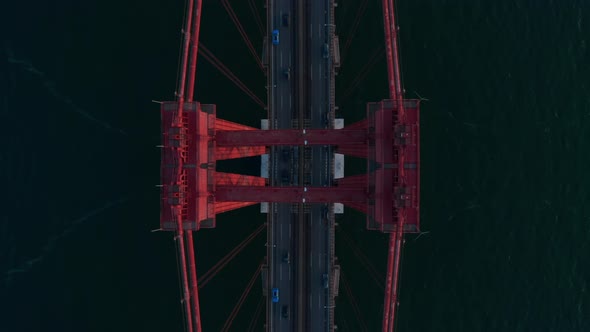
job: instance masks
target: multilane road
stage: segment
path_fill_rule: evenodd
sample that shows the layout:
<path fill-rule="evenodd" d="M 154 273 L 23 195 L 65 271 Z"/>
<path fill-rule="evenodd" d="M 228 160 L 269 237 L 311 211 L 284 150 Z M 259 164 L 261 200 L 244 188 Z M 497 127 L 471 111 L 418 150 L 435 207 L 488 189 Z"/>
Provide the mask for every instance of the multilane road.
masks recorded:
<path fill-rule="evenodd" d="M 327 119 L 330 108 L 329 84 L 331 77 L 329 51 L 328 46 L 331 42 L 328 27 L 331 23 L 328 11 L 329 1 L 309 1 L 301 4 L 291 0 L 273 0 L 268 2 L 269 18 L 269 38 L 268 43 L 270 80 L 268 86 L 273 117 L 269 120 L 271 128 L 292 128 L 294 121 L 299 122 L 301 116 L 307 116 L 312 128 L 325 128 L 332 125 Z M 327 220 L 332 205 L 315 204 L 311 206 L 309 218 L 300 218 L 298 206 L 289 204 L 270 204 L 269 211 L 272 215 L 272 224 L 269 244 L 269 287 L 279 289 L 279 300 L 275 304 L 269 292 L 270 314 L 267 329 L 271 331 L 327 331 L 329 327 L 329 290 L 326 286 L 330 277 L 331 261 L 329 246 L 329 224 Z M 301 148 L 285 147 L 275 147 L 271 156 L 270 165 L 272 184 L 278 186 L 303 185 L 299 170 L 304 166 L 300 158 Z M 311 149 L 311 185 L 316 186 L 330 185 L 332 156 L 330 147 L 317 146 Z M 278 44 L 272 44 L 272 30 L 278 30 Z M 303 108 L 310 109 L 308 113 L 300 113 L 299 103 L 304 103 Z M 298 243 L 305 243 L 306 248 L 298 248 Z M 294 282 L 302 276 L 306 279 L 302 282 Z M 305 45 L 305 49 L 298 51 L 298 45 Z M 298 257 L 300 252 L 305 252 L 307 257 Z M 305 322 L 299 322 L 297 317 L 305 317 Z M 299 22 L 304 22 L 305 27 L 297 27 Z M 296 311 L 306 310 L 303 316 Z M 302 220 L 307 225 L 299 225 Z M 299 292 L 305 292 L 301 298 Z M 302 54 L 306 59 L 299 59 Z"/>

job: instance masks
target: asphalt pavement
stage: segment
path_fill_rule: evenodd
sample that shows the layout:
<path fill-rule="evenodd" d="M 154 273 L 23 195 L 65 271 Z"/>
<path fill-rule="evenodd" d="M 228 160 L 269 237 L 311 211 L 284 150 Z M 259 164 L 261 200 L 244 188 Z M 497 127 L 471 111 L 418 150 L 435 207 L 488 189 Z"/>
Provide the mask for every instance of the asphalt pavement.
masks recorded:
<path fill-rule="evenodd" d="M 294 63 L 295 52 L 294 27 L 296 20 L 293 14 L 295 2 L 291 0 L 273 0 L 270 5 L 272 30 L 279 29 L 279 44 L 275 45 L 269 40 L 271 83 L 269 87 L 274 117 L 271 121 L 271 128 L 292 128 L 293 119 L 297 117 L 295 113 L 294 78 L 296 73 Z M 296 256 L 292 237 L 299 218 L 291 210 L 291 204 L 270 204 L 268 212 L 273 214 L 273 223 L 271 241 L 267 244 L 272 246 L 269 269 L 270 287 L 279 289 L 279 303 L 270 303 L 270 331 L 293 331 L 295 298 L 293 293 Z M 329 230 L 326 218 L 331 205 L 314 204 L 311 209 L 311 214 L 308 237 L 309 251 L 307 273 L 309 282 L 308 289 L 309 306 L 307 310 L 310 331 L 328 331 L 329 315 L 329 292 L 324 286 L 323 274 L 330 276 L 329 237 Z M 311 115 L 311 127 L 316 128 L 325 128 L 327 113 L 329 109 L 329 59 L 326 58 L 325 47 L 329 42 L 328 30 L 329 18 L 328 8 L 329 2 L 325 1 L 310 1 L 311 12 L 307 18 L 307 30 L 309 41 L 308 79 L 306 83 L 310 85 L 309 104 Z M 271 160 L 270 167 L 273 184 L 278 186 L 291 185 L 295 179 L 295 165 L 296 160 L 291 147 L 275 147 Z M 322 146 L 312 147 L 312 186 L 330 185 L 331 173 L 331 149 Z M 283 14 L 289 14 L 289 26 L 284 26 Z M 285 318 L 282 311 L 284 306 L 288 306 L 289 317 Z M 289 263 L 283 261 L 287 252 L 289 256 Z M 288 69 L 290 77 L 285 74 Z M 270 295 L 267 300 L 273 301 Z"/>
<path fill-rule="evenodd" d="M 273 0 L 271 6 L 272 18 L 269 22 L 272 26 L 271 30 L 279 30 L 279 45 L 273 45 L 272 40 L 268 43 L 272 58 L 270 68 L 271 72 L 272 84 L 268 87 L 273 96 L 272 101 L 273 113 L 275 117 L 272 121 L 271 128 L 280 129 L 291 128 L 294 108 L 293 87 L 291 76 L 294 54 L 292 26 L 292 0 Z M 270 325 L 272 331 L 292 331 L 293 283 L 293 274 L 292 263 L 293 259 L 292 248 L 293 221 L 295 216 L 291 211 L 291 204 L 270 204 L 270 211 L 273 215 L 272 240 L 272 263 L 270 267 L 270 282 L 271 288 L 279 288 L 279 299 L 278 303 L 273 303 L 271 297 L 267 298 L 271 303 Z M 271 166 L 273 185 L 281 186 L 289 185 L 293 178 L 293 155 L 290 148 L 276 147 L 272 156 Z M 284 14 L 289 14 L 289 25 L 285 26 L 283 19 Z M 283 306 L 288 306 L 289 317 L 283 317 Z M 284 256 L 287 252 L 289 256 L 289 262 L 284 262 Z M 284 73 L 289 70 L 289 77 Z M 285 173 L 288 180 L 285 182 Z"/>
<path fill-rule="evenodd" d="M 309 272 L 310 276 L 309 295 L 309 315 L 311 331 L 327 331 L 329 326 L 328 291 L 324 286 L 323 275 L 330 277 L 330 262 L 328 242 L 329 238 L 327 216 L 332 204 L 313 204 L 312 211 L 310 233 L 311 244 L 310 242 Z M 330 74 L 328 57 L 330 53 L 325 49 L 329 41 L 329 25 L 328 0 L 311 2 L 312 10 L 308 20 L 310 40 L 310 81 L 312 94 L 310 96 L 312 128 L 325 128 L 328 124 L 326 120 L 329 110 L 329 84 Z M 312 186 L 319 186 L 330 185 L 331 169 L 328 165 L 331 161 L 330 147 L 314 146 L 312 150 Z"/>

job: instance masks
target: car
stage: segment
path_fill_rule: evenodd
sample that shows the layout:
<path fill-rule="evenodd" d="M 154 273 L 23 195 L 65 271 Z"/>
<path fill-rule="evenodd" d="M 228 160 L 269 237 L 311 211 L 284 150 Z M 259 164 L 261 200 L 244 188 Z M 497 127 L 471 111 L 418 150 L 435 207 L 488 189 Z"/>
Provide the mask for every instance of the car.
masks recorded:
<path fill-rule="evenodd" d="M 289 19 L 289 15 L 290 14 L 287 13 L 283 14 L 282 19 L 283 26 L 288 27 L 289 25 L 290 17 Z"/>
<path fill-rule="evenodd" d="M 282 317 L 288 319 L 289 317 L 289 309 L 288 305 L 283 305 L 282 308 L 282 312 L 281 310 L 282 316 Z"/>
<path fill-rule="evenodd" d="M 329 47 L 327 43 L 326 42 L 323 46 L 323 57 L 327 59 L 329 56 Z"/>
<path fill-rule="evenodd" d="M 327 289 L 329 286 L 328 274 L 323 274 L 322 279 L 322 284 L 325 289 Z"/>
<path fill-rule="evenodd" d="M 271 294 L 272 292 L 272 302 L 277 303 L 279 302 L 279 289 L 277 288 L 273 288 Z"/>
<path fill-rule="evenodd" d="M 283 73 L 287 80 L 291 79 L 290 78 L 290 68 L 286 68 Z"/>
<path fill-rule="evenodd" d="M 272 31 L 272 41 L 273 45 L 278 45 L 279 43 L 279 30 L 276 29 Z"/>
<path fill-rule="evenodd" d="M 289 263 L 290 259 L 290 255 L 288 251 L 285 251 L 283 254 L 283 262 L 288 263 Z"/>

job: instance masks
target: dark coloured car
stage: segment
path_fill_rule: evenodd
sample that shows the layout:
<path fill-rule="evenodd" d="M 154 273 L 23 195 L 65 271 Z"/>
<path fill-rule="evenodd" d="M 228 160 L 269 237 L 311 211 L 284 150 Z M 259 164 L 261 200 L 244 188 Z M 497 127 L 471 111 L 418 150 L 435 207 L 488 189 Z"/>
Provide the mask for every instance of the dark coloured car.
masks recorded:
<path fill-rule="evenodd" d="M 327 59 L 329 56 L 329 47 L 327 43 L 325 43 L 323 47 L 323 57 Z"/>
<path fill-rule="evenodd" d="M 283 26 L 288 27 L 289 25 L 290 20 L 289 15 L 290 14 L 286 13 L 284 15 L 283 13 L 282 20 Z"/>
<path fill-rule="evenodd" d="M 283 305 L 282 308 L 282 312 L 281 310 L 282 317 L 288 319 L 289 317 L 289 309 L 288 305 Z"/>
<path fill-rule="evenodd" d="M 290 259 L 290 255 L 288 251 L 285 251 L 283 254 L 283 262 L 288 263 L 289 263 Z"/>
<path fill-rule="evenodd" d="M 290 75 L 291 73 L 290 68 L 286 68 L 283 73 L 286 79 L 288 80 L 290 79 Z"/>
<path fill-rule="evenodd" d="M 323 274 L 322 279 L 322 283 L 323 287 L 327 289 L 329 286 L 328 274 Z"/>

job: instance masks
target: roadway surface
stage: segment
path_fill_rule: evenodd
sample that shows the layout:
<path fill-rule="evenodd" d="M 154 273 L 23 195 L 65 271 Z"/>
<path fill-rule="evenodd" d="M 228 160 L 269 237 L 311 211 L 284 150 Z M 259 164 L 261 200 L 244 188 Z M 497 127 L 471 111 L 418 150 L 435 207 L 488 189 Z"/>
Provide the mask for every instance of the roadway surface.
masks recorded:
<path fill-rule="evenodd" d="M 293 222 L 294 214 L 291 213 L 291 204 L 270 204 L 269 211 L 272 215 L 273 224 L 271 241 L 272 249 L 270 269 L 270 288 L 279 288 L 279 303 L 272 302 L 272 293 L 268 298 L 271 304 L 269 322 L 269 331 L 292 331 L 293 323 L 292 319 L 293 295 L 293 273 L 291 261 L 293 260 L 292 248 Z M 290 22 L 292 18 L 292 0 L 275 0 L 270 2 L 271 14 L 269 20 L 270 30 L 279 29 L 279 45 L 272 45 L 272 39 L 268 42 L 270 55 L 271 84 L 268 88 L 272 95 L 272 106 L 274 119 L 269 119 L 271 128 L 282 129 L 292 128 L 292 120 L 294 116 L 293 84 L 291 79 L 286 77 L 285 70 L 293 67 L 294 37 L 292 31 L 292 24 L 285 26 L 282 21 L 283 14 L 289 14 Z M 273 185 L 283 186 L 288 185 L 293 181 L 293 158 L 292 149 L 285 147 L 275 147 L 273 151 L 270 168 Z M 288 317 L 283 317 L 283 306 L 288 306 L 289 313 Z M 289 255 L 289 262 L 284 262 L 286 253 Z"/>
<path fill-rule="evenodd" d="M 332 205 L 314 204 L 311 208 L 311 215 L 308 220 L 297 215 L 298 209 L 289 204 L 270 204 L 269 211 L 272 215 L 269 274 L 270 288 L 279 288 L 279 303 L 273 303 L 270 292 L 268 298 L 270 304 L 269 331 L 329 331 L 329 290 L 324 287 L 323 274 L 330 276 L 329 225 L 326 221 L 328 212 Z M 269 70 L 271 71 L 269 88 L 273 118 L 269 120 L 271 128 L 293 128 L 293 120 L 304 114 L 297 112 L 297 103 L 305 102 L 311 114 L 311 128 L 326 128 L 329 124 L 326 118 L 330 109 L 329 101 L 330 59 L 325 55 L 324 45 L 330 42 L 327 28 L 329 23 L 328 0 L 309 1 L 303 19 L 309 26 L 297 30 L 296 2 L 292 0 L 269 0 L 269 31 L 279 29 L 279 45 L 273 45 L 270 36 L 268 46 L 270 54 Z M 297 175 L 299 171 L 299 153 L 290 147 L 274 147 L 270 165 L 272 183 L 277 186 L 298 185 L 302 180 Z M 320 146 L 311 149 L 311 186 L 331 185 L 331 149 Z M 303 84 L 309 96 L 294 95 L 299 78 L 304 78 Z M 296 42 L 299 37 L 305 38 L 303 44 L 310 47 L 302 52 L 297 53 Z M 308 57 L 304 62 L 309 68 L 298 68 L 296 53 Z M 305 313 L 301 317 L 297 312 L 298 295 L 302 297 Z M 289 26 L 284 26 L 283 15 L 289 13 Z M 294 235 L 307 237 L 302 241 L 294 242 Z M 283 306 L 288 306 L 288 317 L 283 316 Z M 301 279 L 302 274 L 306 280 L 295 283 L 296 278 Z M 285 256 L 288 252 L 290 262 L 285 262 Z M 297 248 L 298 243 L 303 243 L 304 249 Z M 304 31 L 303 36 L 298 36 L 296 31 Z M 285 73 L 286 69 L 291 72 L 288 79 Z M 298 225 L 303 220 L 310 225 Z M 296 321 L 303 316 L 306 322 Z M 304 251 L 306 257 L 297 257 Z M 296 263 L 306 262 L 303 266 Z"/>
<path fill-rule="evenodd" d="M 310 100 L 311 124 L 312 128 L 325 128 L 331 125 L 328 121 L 329 103 L 329 82 L 330 76 L 329 52 L 325 48 L 329 41 L 329 25 L 328 0 L 311 1 L 311 11 L 308 18 L 310 45 L 309 75 L 311 88 Z M 309 286 L 309 311 L 310 331 L 329 331 L 328 306 L 330 302 L 328 296 L 329 289 L 324 287 L 324 275 L 330 278 L 330 253 L 328 244 L 329 238 L 329 229 L 328 214 L 331 204 L 313 204 L 311 211 L 310 225 Z M 330 162 L 331 162 L 329 146 L 313 146 L 312 151 L 312 186 L 330 186 L 331 171 Z"/>

